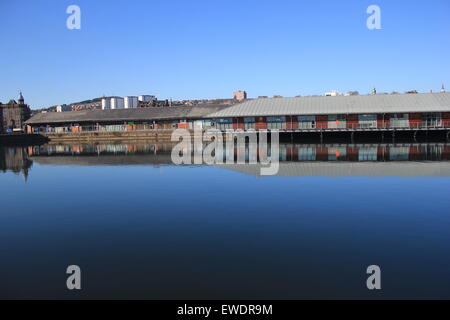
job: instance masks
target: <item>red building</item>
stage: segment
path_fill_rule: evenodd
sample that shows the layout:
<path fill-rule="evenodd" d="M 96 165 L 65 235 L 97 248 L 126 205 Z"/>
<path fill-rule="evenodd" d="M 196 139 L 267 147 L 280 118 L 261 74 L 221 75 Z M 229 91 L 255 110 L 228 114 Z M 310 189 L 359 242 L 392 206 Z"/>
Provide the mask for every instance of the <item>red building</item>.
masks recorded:
<path fill-rule="evenodd" d="M 251 129 L 258 130 L 274 129 L 290 131 L 320 131 L 379 130 L 441 129 L 450 128 L 450 93 L 430 93 L 426 94 L 380 95 L 321 97 L 305 97 L 249 100 L 209 115 L 209 117 L 217 119 L 217 128 L 222 129 L 247 130 Z"/>

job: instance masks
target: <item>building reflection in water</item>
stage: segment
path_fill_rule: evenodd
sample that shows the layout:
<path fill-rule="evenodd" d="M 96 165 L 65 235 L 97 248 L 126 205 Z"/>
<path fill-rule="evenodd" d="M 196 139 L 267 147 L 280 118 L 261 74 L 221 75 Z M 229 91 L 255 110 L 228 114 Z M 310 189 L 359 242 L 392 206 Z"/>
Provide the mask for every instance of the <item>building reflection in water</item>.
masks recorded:
<path fill-rule="evenodd" d="M 359 162 L 382 161 L 450 161 L 450 144 L 435 143 L 437 144 L 354 144 L 350 145 L 340 144 L 323 145 L 303 144 L 280 144 L 279 160 L 300 162 L 305 161 L 342 161 Z M 40 157 L 49 156 L 90 156 L 95 155 L 99 156 L 106 155 L 171 155 L 172 145 L 168 144 L 100 144 L 96 145 L 82 144 L 63 145 L 53 144 L 40 146 L 30 147 L 27 150 L 28 155 Z M 256 153 L 251 152 L 252 148 L 247 145 L 243 148 L 234 148 L 235 161 L 242 154 L 247 162 L 251 160 L 259 159 L 259 153 L 271 151 L 254 148 Z M 228 155 L 224 147 L 224 161 Z M 160 164 L 171 164 L 171 162 L 164 162 Z M 201 150 L 194 151 L 201 153 Z"/>
<path fill-rule="evenodd" d="M 426 144 L 344 144 L 317 145 L 309 144 L 281 144 L 279 155 L 281 175 L 293 176 L 328 175 L 372 175 L 376 173 L 380 175 L 390 175 L 425 176 L 429 175 L 438 176 L 450 176 L 450 144 L 440 143 L 428 143 Z M 0 147 L 0 170 L 7 172 L 22 173 L 26 181 L 34 161 L 43 165 L 150 165 L 154 166 L 167 165 L 172 165 L 171 153 L 173 145 L 167 144 L 51 144 L 28 147 Z M 243 147 L 234 149 L 234 164 L 222 164 L 217 166 L 249 174 L 255 174 L 258 166 L 247 164 L 259 160 L 260 153 L 268 151 L 247 145 Z M 237 164 L 238 158 L 245 159 L 246 164 Z M 224 147 L 223 160 L 227 159 L 228 155 Z"/>
<path fill-rule="evenodd" d="M 407 143 L 403 144 L 333 144 L 325 145 L 303 144 L 281 144 L 279 155 L 281 176 L 318 176 L 322 175 L 341 176 L 372 176 L 376 175 L 421 176 L 450 176 L 450 144 L 440 143 Z M 173 145 L 165 144 L 133 143 L 129 144 L 51 144 L 32 147 L 15 152 L 17 168 L 30 167 L 32 162 L 24 155 L 25 151 L 32 160 L 43 165 L 151 165 L 155 166 L 166 165 L 172 165 L 171 153 Z M 260 158 L 261 153 L 269 151 L 256 148 L 248 145 L 234 149 L 235 164 L 225 164 L 217 166 L 244 173 L 257 175 L 258 165 L 248 164 Z M 238 164 L 236 160 L 240 158 L 245 160 L 246 164 Z M 224 148 L 223 160 L 227 158 L 226 148 Z"/>
<path fill-rule="evenodd" d="M 33 162 L 30 160 L 28 155 L 32 153 L 32 147 L 8 147 L 0 146 L 0 170 L 4 172 L 4 173 L 10 171 L 19 174 L 21 173 L 25 179 L 25 182 L 28 178 L 29 170 L 31 169 Z"/>

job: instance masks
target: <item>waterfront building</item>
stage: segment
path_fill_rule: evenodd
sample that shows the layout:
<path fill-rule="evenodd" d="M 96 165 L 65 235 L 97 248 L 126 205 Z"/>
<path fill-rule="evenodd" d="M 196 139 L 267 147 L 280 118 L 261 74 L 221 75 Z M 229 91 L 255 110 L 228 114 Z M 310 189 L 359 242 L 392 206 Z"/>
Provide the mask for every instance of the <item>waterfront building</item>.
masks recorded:
<path fill-rule="evenodd" d="M 450 93 L 425 93 L 423 94 L 370 95 L 358 95 L 329 97 L 325 96 L 290 98 L 268 98 L 249 100 L 231 106 L 225 105 L 220 105 L 217 111 L 212 104 L 166 108 L 161 107 L 129 109 L 106 112 L 98 110 L 82 113 L 67 112 L 60 114 L 56 113 L 40 114 L 35 116 L 27 122 L 35 129 L 46 128 L 51 131 L 53 127 L 65 128 L 70 127 L 77 123 L 91 131 L 96 124 L 115 125 L 117 130 L 132 130 L 139 127 L 123 127 L 128 122 L 135 124 L 145 124 L 144 129 L 214 127 L 223 130 L 279 130 L 289 132 L 332 132 L 357 131 L 434 130 L 445 130 L 450 132 Z M 197 126 L 194 121 L 202 121 Z M 207 120 L 210 124 L 204 125 Z"/>
<path fill-rule="evenodd" d="M 137 108 L 138 104 L 138 97 L 132 96 L 128 96 L 124 97 L 124 108 L 126 109 Z"/>
<path fill-rule="evenodd" d="M 22 93 L 20 92 L 17 102 L 15 100 L 11 100 L 6 104 L 0 104 L 0 133 L 7 132 L 11 132 L 23 129 L 25 121 L 29 119 L 31 115 L 31 111 L 29 107 L 25 102 Z"/>
<path fill-rule="evenodd" d="M 318 131 L 385 130 L 408 129 L 414 130 L 431 129 L 443 129 L 450 128 L 450 93 L 426 93 L 424 94 L 371 95 L 338 96 L 334 97 L 326 96 L 293 98 L 259 99 L 250 100 L 230 107 L 209 116 L 217 121 L 218 129 L 239 129 L 244 130 L 250 127 L 257 130 L 267 130 L 276 129 L 288 131 Z"/>
<path fill-rule="evenodd" d="M 221 110 L 229 106 L 219 105 L 204 105 L 191 107 L 185 106 L 143 108 L 121 109 L 113 109 L 106 112 L 102 110 L 78 111 L 59 113 L 38 113 L 26 122 L 29 127 L 31 132 L 42 133 L 54 132 L 58 133 L 69 132 L 98 131 L 123 131 L 184 128 L 189 129 L 201 129 L 214 127 L 214 123 L 207 115 Z"/>

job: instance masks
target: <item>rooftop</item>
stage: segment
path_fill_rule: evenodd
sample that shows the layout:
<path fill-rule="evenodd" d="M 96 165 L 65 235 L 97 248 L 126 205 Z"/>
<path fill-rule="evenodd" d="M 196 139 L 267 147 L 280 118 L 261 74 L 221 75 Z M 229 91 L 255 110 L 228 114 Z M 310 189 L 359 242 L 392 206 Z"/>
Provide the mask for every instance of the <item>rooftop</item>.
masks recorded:
<path fill-rule="evenodd" d="M 37 114 L 27 121 L 26 124 L 39 124 L 60 123 L 75 122 L 73 123 L 84 122 L 132 121 L 184 119 L 201 119 L 212 113 L 217 112 L 229 106 L 219 105 L 205 105 L 190 107 L 186 106 L 178 107 L 162 107 L 140 108 L 126 109 L 104 110 L 87 110 L 67 112 L 50 112 Z"/>
<path fill-rule="evenodd" d="M 241 117 L 270 116 L 299 115 L 317 115 L 340 114 L 400 113 L 417 112 L 450 112 L 450 93 L 425 93 L 427 94 L 375 95 L 345 96 L 330 97 L 326 96 L 283 98 L 269 98 L 250 100 L 219 111 L 209 115 L 214 118 Z"/>

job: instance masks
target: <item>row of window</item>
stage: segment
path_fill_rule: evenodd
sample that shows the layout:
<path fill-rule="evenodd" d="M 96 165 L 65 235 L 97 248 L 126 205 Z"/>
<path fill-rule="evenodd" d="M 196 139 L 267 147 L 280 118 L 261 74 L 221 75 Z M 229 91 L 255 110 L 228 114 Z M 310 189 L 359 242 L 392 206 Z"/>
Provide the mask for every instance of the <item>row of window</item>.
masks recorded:
<path fill-rule="evenodd" d="M 357 116 L 357 124 L 352 123 L 348 124 L 346 115 L 328 115 L 326 123 L 328 128 L 345 128 L 354 126 L 358 128 L 378 128 L 377 114 L 362 114 Z M 393 114 L 388 116 L 383 120 L 388 120 L 390 128 L 406 128 L 410 127 L 409 114 Z M 425 127 L 438 127 L 442 126 L 442 115 L 439 113 L 431 113 L 429 114 L 423 114 L 422 121 L 420 126 Z M 316 116 L 300 116 L 296 117 L 299 129 L 315 129 L 317 126 Z M 267 117 L 266 119 L 267 129 L 286 129 L 286 117 Z M 232 119 L 220 119 L 217 121 L 219 129 L 233 129 Z M 245 129 L 255 129 L 256 119 L 253 117 L 245 117 L 243 120 Z"/>
<path fill-rule="evenodd" d="M 158 121 L 158 128 L 167 129 L 184 128 L 195 129 L 216 127 L 217 129 L 225 131 L 234 129 L 233 119 L 227 117 L 226 119 L 208 120 L 191 120 Z M 348 121 L 346 115 L 329 115 L 326 122 L 326 128 L 350 128 L 353 126 L 357 128 L 378 128 L 377 114 L 362 114 L 357 116 L 357 123 Z M 129 126 L 133 126 L 133 130 L 138 130 L 155 129 L 156 127 L 153 122 L 137 124 L 133 123 L 112 125 L 103 125 L 99 126 L 93 125 L 80 127 L 79 131 L 119 131 L 130 130 Z M 411 125 L 408 114 L 391 114 L 382 119 L 389 120 L 389 127 L 394 128 L 409 128 Z M 441 113 L 429 113 L 423 115 L 420 123 L 415 125 L 422 127 L 442 127 L 443 123 Z M 277 129 L 281 130 L 287 128 L 287 123 L 292 120 L 287 121 L 287 117 L 266 117 L 266 128 L 272 130 Z M 297 116 L 298 129 L 313 129 L 317 128 L 317 121 L 316 116 Z M 243 126 L 245 130 L 256 129 L 256 117 L 246 117 L 237 121 L 243 121 Z M 39 128 L 35 128 L 35 131 L 44 131 L 61 132 L 74 131 L 69 126 L 55 127 L 43 127 Z"/>

